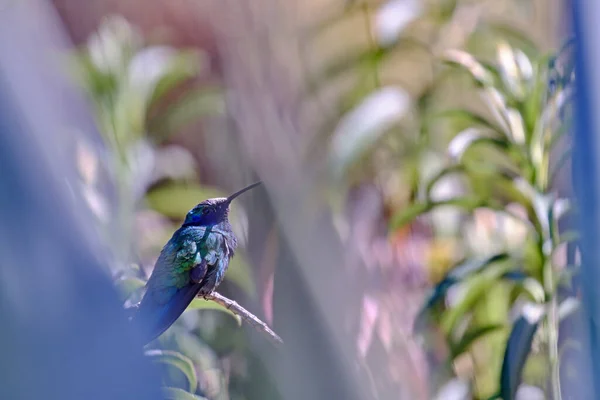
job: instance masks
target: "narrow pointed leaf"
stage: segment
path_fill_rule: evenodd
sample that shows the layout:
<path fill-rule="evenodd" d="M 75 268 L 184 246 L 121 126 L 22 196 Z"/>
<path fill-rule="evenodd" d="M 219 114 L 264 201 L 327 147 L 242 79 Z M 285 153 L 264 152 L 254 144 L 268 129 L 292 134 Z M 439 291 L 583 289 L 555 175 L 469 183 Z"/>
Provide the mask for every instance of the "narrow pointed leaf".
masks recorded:
<path fill-rule="evenodd" d="M 119 290 L 124 298 L 127 298 L 135 291 L 140 289 L 145 286 L 146 282 L 142 279 L 135 277 L 124 277 L 119 279 L 115 282 Z"/>
<path fill-rule="evenodd" d="M 184 390 L 179 388 L 169 387 L 163 387 L 164 399 L 167 400 L 208 400 L 207 398 L 190 393 Z"/>
<path fill-rule="evenodd" d="M 477 198 L 469 197 L 458 197 L 445 200 L 416 203 L 414 203 L 392 217 L 390 224 L 390 228 L 393 230 L 398 229 L 410 223 L 418 217 L 429 212 L 437 207 L 446 206 L 453 206 L 461 208 L 467 211 L 471 211 L 479 207 L 486 207 L 485 201 Z"/>
<path fill-rule="evenodd" d="M 473 146 L 477 144 L 487 144 L 498 148 L 503 153 L 507 152 L 509 148 L 509 144 L 505 141 L 500 139 L 491 137 L 480 130 L 476 128 L 469 128 L 457 134 L 452 140 L 448 146 L 448 152 L 450 156 L 458 162 L 459 162 L 466 151 Z"/>
<path fill-rule="evenodd" d="M 529 355 L 534 336 L 544 315 L 544 308 L 539 305 L 528 304 L 523 310 L 522 314 L 514 324 L 508 340 L 503 361 L 500 383 L 500 397 L 505 400 L 514 400 L 518 387 L 521 382 L 522 371 Z"/>
<path fill-rule="evenodd" d="M 521 71 L 520 70 L 515 51 L 506 42 L 501 42 L 498 46 L 497 52 L 501 76 L 505 87 L 512 97 L 521 100 L 525 95 L 525 88 L 522 81 Z M 529 65 L 529 66 L 531 70 L 531 65 Z"/>
<path fill-rule="evenodd" d="M 495 263 L 479 273 L 480 274 L 471 275 L 464 285 L 466 284 L 465 293 L 458 303 L 446 311 L 442 317 L 441 322 L 441 329 L 448 334 L 450 334 L 455 331 L 457 325 L 466 314 L 471 311 L 484 295 L 495 285 L 501 280 L 504 274 L 513 268 L 512 263 Z"/>
<path fill-rule="evenodd" d="M 193 362 L 189 358 L 178 352 L 166 350 L 149 350 L 145 352 L 146 356 L 151 358 L 153 362 L 169 365 L 176 368 L 182 372 L 187 379 L 189 384 L 189 389 L 192 393 L 196 391 L 198 384 L 196 372 Z"/>
<path fill-rule="evenodd" d="M 488 70 L 474 57 L 470 54 L 466 52 L 458 50 L 447 50 L 443 56 L 443 61 L 460 67 L 469 73 L 480 86 L 493 86 L 493 74 Z"/>
<path fill-rule="evenodd" d="M 443 298 L 451 286 L 483 270 L 490 265 L 497 262 L 501 262 L 509 259 L 509 254 L 505 253 L 501 253 L 482 259 L 468 259 L 458 264 L 448 272 L 448 273 L 441 282 L 436 285 L 431 296 L 430 295 L 426 303 L 428 308 L 430 307 L 435 303 Z"/>
<path fill-rule="evenodd" d="M 498 133 L 499 134 L 504 134 L 503 129 L 485 117 L 475 112 L 469 110 L 463 109 L 450 109 L 441 112 L 434 115 L 434 118 L 452 118 L 465 121 L 471 126 L 475 125 L 490 129 L 490 130 Z"/>
<path fill-rule="evenodd" d="M 163 112 L 159 113 L 148 122 L 155 140 L 159 142 L 166 139 L 169 135 L 177 132 L 191 123 L 198 120 L 203 117 L 223 114 L 225 107 L 225 102 L 223 93 L 221 89 L 216 87 L 212 88 L 203 87 L 202 89 L 193 89 L 189 91 Z"/>
<path fill-rule="evenodd" d="M 425 326 L 425 321 L 428 315 L 435 306 L 444 299 L 450 288 L 456 284 L 460 283 L 473 276 L 482 272 L 494 264 L 503 262 L 509 260 L 510 257 L 508 253 L 499 253 L 483 259 L 468 259 L 459 263 L 449 271 L 446 275 L 432 290 L 418 314 L 417 319 L 414 325 L 414 330 L 419 331 L 421 327 Z"/>
<path fill-rule="evenodd" d="M 559 322 L 567 318 L 579 309 L 580 305 L 580 301 L 574 297 L 567 297 L 559 306 L 558 310 L 558 314 Z"/>
<path fill-rule="evenodd" d="M 148 104 L 150 105 L 159 100 L 167 93 L 178 85 L 195 76 L 198 75 L 207 62 L 205 54 L 194 51 L 182 51 L 178 53 L 174 53 L 172 57 L 165 64 L 163 74 L 157 79 L 151 94 Z"/>
<path fill-rule="evenodd" d="M 493 324 L 480 327 L 466 332 L 461 338 L 458 342 L 451 345 L 451 355 L 452 359 L 456 358 L 468 350 L 471 346 L 474 343 L 488 334 L 494 332 L 503 328 L 504 326 L 500 324 Z"/>
<path fill-rule="evenodd" d="M 400 87 L 384 87 L 366 97 L 359 105 L 342 118 L 335 130 L 331 141 L 330 164 L 335 174 L 340 174 L 344 172 L 349 164 L 354 161 L 369 148 L 385 133 L 400 122 L 409 110 L 411 103 L 409 94 Z"/>

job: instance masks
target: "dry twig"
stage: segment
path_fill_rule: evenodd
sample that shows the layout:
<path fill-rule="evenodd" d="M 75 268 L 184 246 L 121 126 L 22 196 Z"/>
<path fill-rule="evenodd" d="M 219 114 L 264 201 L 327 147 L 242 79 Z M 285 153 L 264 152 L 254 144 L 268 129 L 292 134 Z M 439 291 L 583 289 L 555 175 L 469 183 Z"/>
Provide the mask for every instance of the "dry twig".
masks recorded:
<path fill-rule="evenodd" d="M 212 301 L 226 308 L 238 316 L 258 330 L 266 334 L 271 341 L 277 345 L 283 344 L 283 340 L 265 323 L 257 317 L 245 309 L 236 302 L 225 297 L 216 292 L 211 293 L 210 295 L 198 296 L 208 301 Z"/>

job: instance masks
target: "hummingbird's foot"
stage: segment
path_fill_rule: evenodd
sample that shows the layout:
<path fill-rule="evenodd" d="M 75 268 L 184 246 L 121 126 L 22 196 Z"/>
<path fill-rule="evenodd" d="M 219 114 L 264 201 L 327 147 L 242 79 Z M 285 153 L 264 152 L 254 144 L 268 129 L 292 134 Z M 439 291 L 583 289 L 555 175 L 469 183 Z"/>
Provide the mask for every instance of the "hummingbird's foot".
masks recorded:
<path fill-rule="evenodd" d="M 206 299 L 206 297 L 211 295 L 213 293 L 214 289 L 209 286 L 208 287 L 204 286 L 206 287 L 201 288 L 199 292 L 199 295 L 204 298 Z"/>

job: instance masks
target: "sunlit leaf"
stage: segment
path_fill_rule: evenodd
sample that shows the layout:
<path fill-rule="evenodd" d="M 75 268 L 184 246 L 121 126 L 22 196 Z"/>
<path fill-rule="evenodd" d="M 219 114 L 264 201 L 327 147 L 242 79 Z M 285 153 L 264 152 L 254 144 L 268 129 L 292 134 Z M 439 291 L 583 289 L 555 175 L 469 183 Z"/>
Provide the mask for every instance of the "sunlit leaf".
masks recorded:
<path fill-rule="evenodd" d="M 468 350 L 471 346 L 474 343 L 488 334 L 494 332 L 503 328 L 504 326 L 500 324 L 493 324 L 475 328 L 468 331 L 462 336 L 458 342 L 451 345 L 451 355 L 452 359 L 456 358 Z"/>
<path fill-rule="evenodd" d="M 487 87 L 481 90 L 481 96 L 484 102 L 488 107 L 493 117 L 495 118 L 497 125 L 501 127 L 507 138 L 514 140 L 510 125 L 509 116 L 509 109 L 507 105 L 505 96 L 495 87 Z"/>
<path fill-rule="evenodd" d="M 176 368 L 184 374 L 188 381 L 189 385 L 189 389 L 191 392 L 195 392 L 198 386 L 196 371 L 193 362 L 187 357 L 179 352 L 168 350 L 163 350 L 153 349 L 145 352 L 146 356 L 151 358 L 154 363 L 165 364 Z"/>
<path fill-rule="evenodd" d="M 144 287 L 146 283 L 144 280 L 136 277 L 123 277 L 116 280 L 116 284 L 124 299 L 128 298 L 136 291 Z"/>
<path fill-rule="evenodd" d="M 463 399 L 468 399 L 472 398 L 472 391 L 470 383 L 465 379 L 454 378 L 444 383 L 440 388 L 433 400 Z"/>
<path fill-rule="evenodd" d="M 184 327 L 180 325 L 176 325 L 171 328 L 175 333 L 173 336 L 178 348 L 182 353 L 187 354 L 201 372 L 202 371 L 219 368 L 219 357 L 209 345 L 201 340 L 199 336 L 193 331 L 189 331 Z"/>
<path fill-rule="evenodd" d="M 460 67 L 470 73 L 470 74 L 479 85 L 484 86 L 492 86 L 494 82 L 493 75 L 469 53 L 462 51 L 453 49 L 445 52 L 443 56 L 443 61 Z"/>
<path fill-rule="evenodd" d="M 202 89 L 192 89 L 188 91 L 175 102 L 168 107 L 164 112 L 159 113 L 149 121 L 149 125 L 156 140 L 161 141 L 167 138 L 168 135 L 176 133 L 192 122 L 197 121 L 203 117 L 222 114 L 225 109 L 225 101 L 223 93 L 221 89 L 216 87 L 210 88 L 203 87 Z"/>
<path fill-rule="evenodd" d="M 104 18 L 98 30 L 89 37 L 87 44 L 87 50 L 91 61 L 99 71 L 116 75 L 122 75 L 131 57 L 142 45 L 143 40 L 141 33 L 138 29 L 132 26 L 126 19 L 119 15 L 111 15 Z"/>
<path fill-rule="evenodd" d="M 458 322 L 470 311 L 476 306 L 480 300 L 493 286 L 498 284 L 506 272 L 514 268 L 513 263 L 503 262 L 499 262 L 488 266 L 480 273 L 475 275 L 471 275 L 468 280 L 461 284 L 465 285 L 464 293 L 460 300 L 453 306 L 445 312 L 441 319 L 441 328 L 448 334 L 454 331 Z"/>
<path fill-rule="evenodd" d="M 407 225 L 418 217 L 429 212 L 435 208 L 445 206 L 453 206 L 461 208 L 467 211 L 475 210 L 473 209 L 486 206 L 486 202 L 478 198 L 468 197 L 458 197 L 445 200 L 414 203 L 403 209 L 391 218 L 390 225 L 390 229 L 395 230 Z"/>
<path fill-rule="evenodd" d="M 183 82 L 200 74 L 203 68 L 208 63 L 206 55 L 197 51 L 180 51 L 171 53 L 163 62 L 162 71 L 157 71 L 155 80 L 153 82 L 151 94 L 147 101 L 149 106 L 160 99 L 171 90 Z M 140 55 L 136 55 L 138 58 Z"/>
<path fill-rule="evenodd" d="M 515 109 L 508 108 L 505 113 L 509 126 L 513 141 L 514 142 L 520 145 L 522 145 L 526 143 L 527 136 L 529 136 L 526 132 L 522 116 L 519 111 Z"/>
<path fill-rule="evenodd" d="M 541 283 L 537 280 L 526 275 L 525 275 L 520 279 L 512 279 L 515 280 L 520 281 L 521 286 L 530 297 L 534 301 L 541 304 L 545 301 L 546 294 L 544 288 Z"/>
<path fill-rule="evenodd" d="M 469 124 L 469 126 L 480 126 L 488 129 L 493 132 L 497 132 L 499 134 L 504 134 L 502 128 L 495 124 L 491 121 L 485 117 L 475 112 L 469 110 L 463 109 L 448 109 L 450 110 L 445 110 L 439 113 L 434 116 L 436 118 L 453 118 L 463 120 Z"/>
<path fill-rule="evenodd" d="M 175 48 L 167 46 L 152 46 L 142 49 L 136 53 L 127 65 L 128 69 L 127 73 L 128 83 L 131 89 L 136 92 L 146 105 L 152 97 L 152 93 L 155 91 L 157 84 L 163 77 L 171 72 L 170 69 L 175 59 L 178 55 Z"/>
<path fill-rule="evenodd" d="M 423 7 L 421 2 L 417 0 L 389 0 L 377 9 L 374 23 L 375 36 L 381 46 L 389 46 L 395 43 L 405 28 L 413 21 L 423 13 Z"/>
<path fill-rule="evenodd" d="M 509 259 L 509 255 L 506 253 L 500 253 L 483 259 L 468 259 L 463 261 L 452 268 L 442 280 L 435 286 L 431 295 L 430 295 L 425 303 L 425 308 L 430 308 L 444 297 L 451 286 L 465 279 L 470 276 L 483 270 L 493 263 L 504 261 Z"/>
<path fill-rule="evenodd" d="M 425 198 L 430 199 L 432 198 L 434 188 L 438 182 L 439 182 L 444 178 L 454 174 L 462 174 L 466 172 L 465 166 L 461 164 L 454 164 L 442 169 L 428 181 L 424 191 Z"/>
<path fill-rule="evenodd" d="M 464 153 L 473 146 L 477 144 L 487 144 L 496 147 L 503 152 L 507 152 L 510 144 L 503 140 L 485 134 L 482 130 L 475 128 L 469 128 L 457 134 L 448 145 L 448 152 L 450 156 L 458 162 L 460 162 Z"/>
<path fill-rule="evenodd" d="M 166 400 L 208 400 L 207 398 L 190 393 L 184 390 L 179 388 L 169 387 L 163 387 L 162 390 L 165 397 L 163 398 Z"/>
<path fill-rule="evenodd" d="M 497 52 L 501 75 L 504 85 L 512 96 L 518 99 L 522 99 L 525 95 L 525 88 L 522 81 L 523 77 L 521 75 L 520 67 L 516 58 L 515 51 L 506 42 L 500 42 L 497 49 Z M 531 75 L 531 66 L 529 63 L 529 75 Z M 521 64 L 525 64 L 525 61 L 521 60 Z"/>
<path fill-rule="evenodd" d="M 521 381 L 521 375 L 531 349 L 532 341 L 544 314 L 544 307 L 539 305 L 528 304 L 522 309 L 522 314 L 514 324 L 508 340 L 503 362 L 500 383 L 500 397 L 504 399 L 514 399 L 516 392 Z"/>
<path fill-rule="evenodd" d="M 579 309 L 580 305 L 580 301 L 574 297 L 568 297 L 560 303 L 558 310 L 558 314 L 559 322 L 567 318 Z"/>
<path fill-rule="evenodd" d="M 539 53 L 540 46 L 532 40 L 530 35 L 520 30 L 513 25 L 501 22 L 493 21 L 486 21 L 485 29 L 489 30 L 505 40 L 511 43 L 511 45 L 520 49 L 529 57 L 537 56 Z"/>
<path fill-rule="evenodd" d="M 554 220 L 554 213 L 555 195 L 550 193 L 542 193 L 535 188 L 523 179 L 516 179 L 514 183 L 517 188 L 526 196 L 529 198 L 535 212 L 535 217 L 541 229 L 541 232 L 546 240 L 550 240 L 553 236 Z"/>
<path fill-rule="evenodd" d="M 385 87 L 366 97 L 362 103 L 341 120 L 333 134 L 331 146 L 331 164 L 335 174 L 343 172 L 349 164 L 372 145 L 383 134 L 389 129 L 400 121 L 408 111 L 410 106 L 410 98 L 406 91 L 398 87 Z"/>

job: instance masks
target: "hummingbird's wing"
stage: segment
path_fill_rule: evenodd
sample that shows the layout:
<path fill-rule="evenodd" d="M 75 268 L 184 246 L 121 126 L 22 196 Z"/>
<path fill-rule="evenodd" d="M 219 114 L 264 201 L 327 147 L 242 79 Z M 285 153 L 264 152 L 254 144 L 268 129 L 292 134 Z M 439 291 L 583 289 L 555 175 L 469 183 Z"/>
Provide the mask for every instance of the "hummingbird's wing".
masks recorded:
<path fill-rule="evenodd" d="M 136 318 L 142 321 L 147 332 L 146 344 L 159 336 L 174 323 L 185 310 L 200 290 L 202 283 L 190 281 L 190 273 L 192 269 L 203 265 L 197 240 L 196 235 L 182 235 L 177 232 L 163 249 L 157 261 L 153 272 L 146 286 L 146 292 L 138 307 Z"/>

